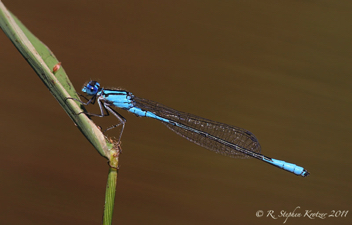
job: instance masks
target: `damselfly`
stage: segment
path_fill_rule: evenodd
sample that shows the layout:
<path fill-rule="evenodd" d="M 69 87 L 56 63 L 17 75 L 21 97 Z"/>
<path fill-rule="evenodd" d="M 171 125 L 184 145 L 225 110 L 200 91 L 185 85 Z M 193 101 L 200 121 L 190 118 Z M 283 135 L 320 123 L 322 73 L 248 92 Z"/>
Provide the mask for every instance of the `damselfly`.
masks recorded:
<path fill-rule="evenodd" d="M 298 175 L 305 177 L 309 175 L 309 172 L 303 168 L 294 164 L 268 157 L 261 154 L 261 148 L 257 139 L 250 131 L 223 123 L 213 121 L 194 115 L 175 110 L 156 102 L 134 96 L 132 93 L 123 90 L 107 89 L 101 88 L 99 83 L 95 81 L 91 81 L 83 87 L 82 91 L 89 96 L 93 96 L 86 103 L 82 102 L 84 105 L 93 104 L 97 101 L 100 108 L 101 114 L 85 113 L 89 115 L 103 117 L 108 116 L 110 111 L 120 122 L 109 129 L 122 125 L 119 140 L 120 141 L 123 131 L 126 119 L 110 107 L 113 106 L 126 110 L 140 117 L 149 117 L 160 121 L 170 129 L 179 135 L 207 149 L 227 156 L 234 157 L 245 158 L 252 157 Z"/>

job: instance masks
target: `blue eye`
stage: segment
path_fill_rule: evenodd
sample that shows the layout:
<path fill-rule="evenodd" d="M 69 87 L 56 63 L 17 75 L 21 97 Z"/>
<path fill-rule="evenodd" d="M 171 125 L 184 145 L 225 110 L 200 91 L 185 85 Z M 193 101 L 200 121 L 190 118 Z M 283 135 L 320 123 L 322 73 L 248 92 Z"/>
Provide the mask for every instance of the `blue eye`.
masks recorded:
<path fill-rule="evenodd" d="M 90 89 L 94 88 L 99 89 L 100 85 L 97 81 L 90 81 L 87 85 L 87 87 L 91 88 Z"/>
<path fill-rule="evenodd" d="M 100 84 L 98 82 L 94 81 L 91 81 L 83 87 L 82 92 L 83 92 L 89 95 L 96 95 L 100 88 Z"/>

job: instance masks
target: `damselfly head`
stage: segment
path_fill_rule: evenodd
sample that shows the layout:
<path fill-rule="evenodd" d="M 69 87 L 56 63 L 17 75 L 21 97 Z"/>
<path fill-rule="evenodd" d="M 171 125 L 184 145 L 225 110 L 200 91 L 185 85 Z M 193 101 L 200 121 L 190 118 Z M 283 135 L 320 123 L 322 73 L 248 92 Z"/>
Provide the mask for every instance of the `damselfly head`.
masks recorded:
<path fill-rule="evenodd" d="M 96 81 L 91 81 L 83 87 L 82 92 L 86 93 L 88 95 L 96 95 L 100 88 L 100 84 Z"/>

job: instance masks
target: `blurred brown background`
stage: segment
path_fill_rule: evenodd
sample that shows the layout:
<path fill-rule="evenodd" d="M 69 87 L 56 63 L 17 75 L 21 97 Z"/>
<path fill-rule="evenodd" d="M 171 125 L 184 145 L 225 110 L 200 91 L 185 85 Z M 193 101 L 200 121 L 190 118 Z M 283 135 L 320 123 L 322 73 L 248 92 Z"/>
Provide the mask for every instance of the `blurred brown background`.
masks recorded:
<path fill-rule="evenodd" d="M 259 140 L 265 155 L 297 164 L 306 168 L 312 176 L 301 178 L 256 160 L 244 160 L 228 158 L 203 149 L 174 134 L 159 122 L 119 111 L 128 120 L 124 134 L 113 224 L 283 224 L 285 218 L 274 219 L 266 216 L 271 209 L 277 217 L 281 210 L 302 213 L 306 210 L 330 214 L 334 210 L 351 210 L 351 129 L 352 13 L 352 1 L 135 1 L 3 0 L 4 4 L 40 39 L 55 53 L 78 91 L 87 80 L 96 79 L 105 87 L 121 87 L 141 97 L 157 101 L 173 108 L 214 120 L 245 128 L 253 132 Z M 4 34 L 0 32 L 1 105 L 0 210 L 0 224 L 101 224 L 105 187 L 108 168 L 106 162 L 80 133 L 31 68 Z M 310 219 L 306 217 L 288 219 L 286 224 L 351 224 L 352 211 L 343 218 Z M 116 118 L 94 119 L 97 124 L 113 124 Z M 264 210 L 264 217 L 256 217 L 257 210 Z M 98 106 L 88 108 L 97 112 Z"/>

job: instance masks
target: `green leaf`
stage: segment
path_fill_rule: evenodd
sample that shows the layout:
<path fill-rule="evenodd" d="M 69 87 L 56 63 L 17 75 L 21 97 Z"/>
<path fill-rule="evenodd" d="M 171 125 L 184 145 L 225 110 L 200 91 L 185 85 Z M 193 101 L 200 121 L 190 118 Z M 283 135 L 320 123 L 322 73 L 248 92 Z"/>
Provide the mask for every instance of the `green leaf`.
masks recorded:
<path fill-rule="evenodd" d="M 113 149 L 114 145 L 108 141 L 99 129 L 82 111 L 85 111 L 83 105 L 78 102 L 67 98 L 79 98 L 73 86 L 62 67 L 54 73 L 53 68 L 59 62 L 50 49 L 37 38 L 10 12 L 6 8 L 0 0 L 0 26 L 8 37 L 31 66 L 56 99 L 83 134 L 103 157 L 110 159 L 110 150 Z"/>
<path fill-rule="evenodd" d="M 121 150 L 119 143 L 107 139 L 98 128 L 81 110 L 85 111 L 84 106 L 80 103 L 69 98 L 79 99 L 78 95 L 69 79 L 61 65 L 50 49 L 37 38 L 12 14 L 8 11 L 0 0 L 0 26 L 8 37 L 31 66 L 56 99 L 83 134 L 97 150 L 103 156 L 109 160 L 110 169 L 107 182 L 106 195 L 103 219 L 103 224 L 111 224 L 113 211 L 117 180 L 118 162 L 118 157 Z"/>

